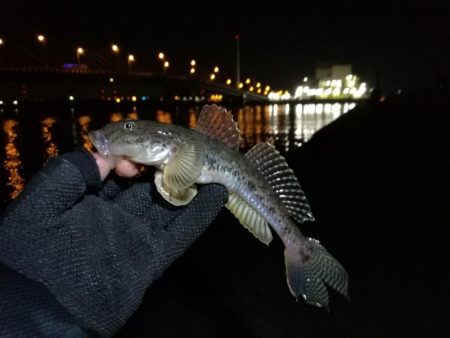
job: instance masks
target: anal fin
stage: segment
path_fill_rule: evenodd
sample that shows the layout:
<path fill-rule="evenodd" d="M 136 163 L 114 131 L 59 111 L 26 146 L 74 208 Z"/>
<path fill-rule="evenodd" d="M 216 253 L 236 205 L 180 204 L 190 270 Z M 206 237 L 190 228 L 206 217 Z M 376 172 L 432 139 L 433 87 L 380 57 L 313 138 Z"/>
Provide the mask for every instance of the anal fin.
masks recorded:
<path fill-rule="evenodd" d="M 261 215 L 256 211 L 252 207 L 236 194 L 230 193 L 228 202 L 225 206 L 237 217 L 242 225 L 247 229 L 257 238 L 262 242 L 267 245 L 271 242 L 272 238 L 272 234 L 270 229 L 267 223 Z"/>

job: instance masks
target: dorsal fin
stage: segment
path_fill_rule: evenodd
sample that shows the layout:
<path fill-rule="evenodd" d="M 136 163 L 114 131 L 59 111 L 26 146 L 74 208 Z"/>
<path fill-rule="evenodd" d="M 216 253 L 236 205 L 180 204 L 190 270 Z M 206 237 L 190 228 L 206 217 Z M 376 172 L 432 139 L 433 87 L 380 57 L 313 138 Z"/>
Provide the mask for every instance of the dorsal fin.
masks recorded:
<path fill-rule="evenodd" d="M 231 148 L 238 149 L 240 142 L 240 133 L 236 123 L 233 119 L 232 114 L 228 112 L 225 108 L 214 105 L 205 105 L 202 109 L 199 116 L 196 128 L 194 128 L 198 131 L 208 135 L 211 137 L 221 141 L 231 147 Z"/>
<path fill-rule="evenodd" d="M 292 217 L 297 221 L 301 223 L 305 221 L 313 221 L 314 219 L 307 199 L 299 183 L 292 170 L 288 166 L 283 156 L 271 145 L 267 143 L 259 143 L 248 151 L 245 156 L 253 166 L 257 168 L 259 172 L 263 175 L 287 209 Z"/>

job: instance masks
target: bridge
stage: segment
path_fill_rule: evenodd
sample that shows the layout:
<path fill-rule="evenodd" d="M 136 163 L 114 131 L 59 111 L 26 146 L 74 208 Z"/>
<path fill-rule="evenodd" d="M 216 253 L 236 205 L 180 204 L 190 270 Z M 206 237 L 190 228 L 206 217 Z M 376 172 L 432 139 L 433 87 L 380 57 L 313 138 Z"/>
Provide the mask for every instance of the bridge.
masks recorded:
<path fill-rule="evenodd" d="M 143 72 L 123 72 L 119 73 L 81 69 L 71 70 L 56 68 L 19 67 L 21 68 L 0 68 L 0 100 L 4 102 L 43 102 L 69 100 L 125 100 L 171 100 L 203 102 L 220 102 L 229 104 L 256 103 L 270 102 L 266 96 L 238 89 L 212 82 L 203 82 L 189 77 L 163 75 Z"/>

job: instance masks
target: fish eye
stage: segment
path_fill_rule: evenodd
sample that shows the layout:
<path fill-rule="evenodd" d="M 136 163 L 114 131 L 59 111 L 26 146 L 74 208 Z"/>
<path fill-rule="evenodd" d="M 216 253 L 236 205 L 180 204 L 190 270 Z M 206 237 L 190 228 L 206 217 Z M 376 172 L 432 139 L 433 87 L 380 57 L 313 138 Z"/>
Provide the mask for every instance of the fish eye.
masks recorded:
<path fill-rule="evenodd" d="M 134 129 L 135 125 L 132 121 L 127 121 L 123 124 L 123 128 L 128 131 L 132 131 Z"/>

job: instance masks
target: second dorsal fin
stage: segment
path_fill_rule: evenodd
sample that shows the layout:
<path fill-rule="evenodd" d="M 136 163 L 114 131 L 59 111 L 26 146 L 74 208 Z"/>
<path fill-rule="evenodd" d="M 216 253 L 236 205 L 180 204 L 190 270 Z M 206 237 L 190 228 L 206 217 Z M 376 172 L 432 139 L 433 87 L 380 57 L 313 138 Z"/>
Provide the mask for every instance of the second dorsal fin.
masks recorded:
<path fill-rule="evenodd" d="M 240 133 L 236 123 L 233 119 L 232 114 L 228 112 L 225 108 L 214 105 L 205 105 L 202 109 L 199 116 L 196 128 L 194 128 L 198 131 L 208 135 L 211 137 L 221 141 L 232 148 L 237 149 L 240 143 Z"/>
<path fill-rule="evenodd" d="M 248 151 L 245 156 L 254 167 L 263 175 L 278 197 L 282 202 L 292 217 L 297 221 L 301 223 L 305 221 L 313 221 L 314 219 L 307 199 L 299 183 L 292 170 L 288 166 L 283 156 L 271 145 L 267 143 L 259 143 Z"/>

